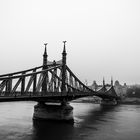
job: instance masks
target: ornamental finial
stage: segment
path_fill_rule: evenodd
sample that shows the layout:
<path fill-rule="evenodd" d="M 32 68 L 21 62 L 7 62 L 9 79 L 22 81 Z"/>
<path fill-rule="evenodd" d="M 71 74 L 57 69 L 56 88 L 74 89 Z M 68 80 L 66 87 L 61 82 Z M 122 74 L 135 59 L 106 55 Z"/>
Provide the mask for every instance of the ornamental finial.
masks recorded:
<path fill-rule="evenodd" d="M 44 55 L 47 55 L 47 51 L 46 47 L 48 43 L 44 43 L 45 47 Z"/>
<path fill-rule="evenodd" d="M 63 53 L 66 53 L 66 49 L 65 45 L 67 41 L 63 41 L 64 45 Z"/>

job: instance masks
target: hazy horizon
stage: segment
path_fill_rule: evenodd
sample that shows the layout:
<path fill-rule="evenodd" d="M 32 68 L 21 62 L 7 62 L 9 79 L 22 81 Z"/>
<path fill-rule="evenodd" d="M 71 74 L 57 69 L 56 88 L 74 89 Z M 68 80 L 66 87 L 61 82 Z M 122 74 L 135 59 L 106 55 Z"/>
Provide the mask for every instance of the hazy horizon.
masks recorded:
<path fill-rule="evenodd" d="M 51 61 L 56 60 L 60 60 L 62 56 L 61 55 L 63 48 L 62 40 L 66 40 L 67 58 L 67 64 L 79 79 L 83 82 L 86 80 L 90 83 L 95 79 L 100 85 L 104 76 L 107 83 L 110 83 L 111 77 L 112 76 L 114 80 L 119 80 L 121 84 L 125 83 L 130 84 L 140 84 L 140 46 L 140 0 L 100 0 L 96 1 L 90 0 L 73 0 L 69 1 L 63 0 L 26 0 L 22 1 L 18 0 L 0 0 L 0 15 L 1 19 L 0 26 L 0 74 L 2 74 L 30 68 L 42 65 L 42 57 L 44 50 L 44 43 L 47 42 L 48 58 Z"/>

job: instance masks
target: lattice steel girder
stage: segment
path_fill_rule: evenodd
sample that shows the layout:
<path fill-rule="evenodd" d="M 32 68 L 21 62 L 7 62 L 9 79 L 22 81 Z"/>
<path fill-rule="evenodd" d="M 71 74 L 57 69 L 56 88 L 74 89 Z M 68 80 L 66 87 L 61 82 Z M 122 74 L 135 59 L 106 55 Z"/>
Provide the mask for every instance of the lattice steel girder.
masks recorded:
<path fill-rule="evenodd" d="M 1 93 L 6 85 L 7 79 L 5 80 L 3 80 L 0 85 L 0 91 Z"/>
<path fill-rule="evenodd" d="M 25 92 L 28 92 L 31 86 L 31 84 L 32 84 L 35 77 L 35 75 L 32 75 L 30 78 L 26 88 Z"/>
<path fill-rule="evenodd" d="M 21 77 L 21 79 L 20 77 L 12 90 L 12 93 L 14 93 L 22 80 L 23 77 Z"/>
<path fill-rule="evenodd" d="M 9 76 L 9 78 L 6 82 L 6 87 L 5 91 L 7 92 L 11 92 L 12 88 L 12 80 Z"/>

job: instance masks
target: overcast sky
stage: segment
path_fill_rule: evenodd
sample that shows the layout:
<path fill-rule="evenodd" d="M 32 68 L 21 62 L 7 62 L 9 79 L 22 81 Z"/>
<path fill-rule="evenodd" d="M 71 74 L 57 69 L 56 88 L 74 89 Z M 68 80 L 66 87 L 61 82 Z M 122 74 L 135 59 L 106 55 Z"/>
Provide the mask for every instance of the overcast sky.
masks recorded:
<path fill-rule="evenodd" d="M 0 74 L 22 70 L 42 65 L 42 56 L 44 49 L 44 43 L 48 41 L 48 60 L 60 60 L 63 47 L 62 40 L 67 40 L 67 64 L 76 75 L 84 82 L 86 78 L 90 84 L 94 79 L 100 84 L 104 75 L 107 82 L 109 82 L 112 75 L 114 80 L 119 80 L 121 84 L 125 82 L 131 84 L 140 83 L 140 0 L 0 0 Z"/>

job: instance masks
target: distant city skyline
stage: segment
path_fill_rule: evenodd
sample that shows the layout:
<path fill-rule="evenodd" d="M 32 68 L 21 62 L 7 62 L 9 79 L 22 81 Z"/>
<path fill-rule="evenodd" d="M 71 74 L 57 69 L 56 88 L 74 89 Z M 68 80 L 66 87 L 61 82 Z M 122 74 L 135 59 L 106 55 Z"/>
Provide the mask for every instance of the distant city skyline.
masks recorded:
<path fill-rule="evenodd" d="M 42 65 L 42 57 L 44 50 L 44 43 L 48 43 L 47 47 L 48 55 L 48 59 L 51 61 L 56 60 L 60 60 L 62 56 L 63 45 L 62 41 L 67 40 L 66 46 L 67 54 L 67 64 L 80 80 L 84 82 L 86 79 L 88 83 L 92 83 L 95 79 L 101 85 L 104 76 L 106 83 L 110 83 L 112 75 L 114 81 L 118 80 L 121 84 L 125 83 L 130 84 L 140 84 L 140 42 L 140 15 L 139 17 L 140 9 L 140 0 L 101 0 L 97 1 L 89 0 L 79 0 L 75 1 L 55 0 L 26 0 L 22 1 L 16 0 L 0 0 L 0 15 L 1 19 L 0 26 L 0 74 L 22 70 Z"/>

